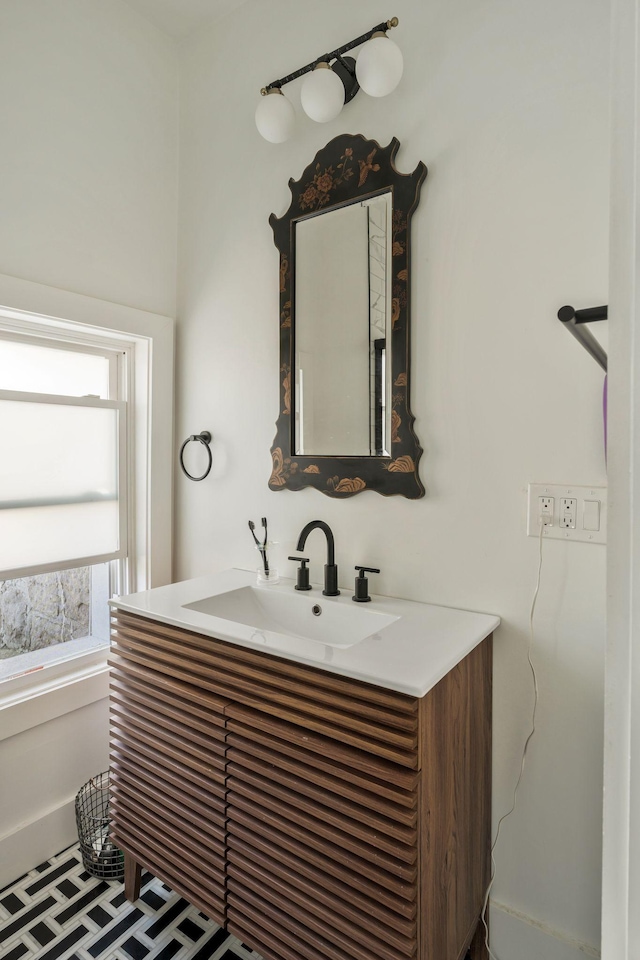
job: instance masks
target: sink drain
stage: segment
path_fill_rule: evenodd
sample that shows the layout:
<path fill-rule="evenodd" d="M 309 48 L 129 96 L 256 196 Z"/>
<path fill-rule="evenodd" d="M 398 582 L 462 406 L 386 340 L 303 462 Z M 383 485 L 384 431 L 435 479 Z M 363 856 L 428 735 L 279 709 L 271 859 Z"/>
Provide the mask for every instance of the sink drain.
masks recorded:
<path fill-rule="evenodd" d="M 315 617 L 320 616 L 322 613 L 322 607 L 318 604 L 314 604 L 312 607 L 312 612 Z"/>

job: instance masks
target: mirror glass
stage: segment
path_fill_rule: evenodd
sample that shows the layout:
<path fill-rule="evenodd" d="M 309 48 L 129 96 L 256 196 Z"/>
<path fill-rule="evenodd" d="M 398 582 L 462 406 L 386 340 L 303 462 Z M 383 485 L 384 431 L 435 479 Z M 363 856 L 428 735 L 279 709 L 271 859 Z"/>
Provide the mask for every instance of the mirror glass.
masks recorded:
<path fill-rule="evenodd" d="M 295 453 L 301 455 L 359 456 L 389 456 L 390 380 L 391 359 L 386 346 L 392 342 L 389 337 L 392 193 L 388 191 L 377 196 L 362 199 L 298 221 L 295 225 L 295 307 L 296 325 L 295 354 Z"/>

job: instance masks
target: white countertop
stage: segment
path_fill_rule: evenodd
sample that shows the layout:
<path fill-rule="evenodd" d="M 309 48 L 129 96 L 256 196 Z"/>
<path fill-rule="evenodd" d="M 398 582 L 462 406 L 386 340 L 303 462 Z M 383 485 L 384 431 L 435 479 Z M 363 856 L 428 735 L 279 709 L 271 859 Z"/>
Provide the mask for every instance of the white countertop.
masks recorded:
<path fill-rule="evenodd" d="M 247 586 L 256 587 L 256 572 L 235 569 L 112 599 L 109 603 L 115 608 L 228 642 L 260 650 L 330 672 L 350 677 L 418 697 L 423 696 L 500 624 L 499 617 L 442 606 L 373 595 L 371 603 L 355 604 L 349 590 L 336 597 L 323 597 L 320 586 L 305 594 L 310 603 L 318 603 L 329 612 L 329 604 L 350 605 L 343 613 L 351 618 L 360 610 L 384 614 L 397 619 L 379 631 L 350 646 L 337 646 L 272 630 L 258 629 L 189 608 L 185 605 Z M 296 596 L 293 580 L 283 579 L 278 583 L 257 588 L 270 593 L 279 592 Z"/>

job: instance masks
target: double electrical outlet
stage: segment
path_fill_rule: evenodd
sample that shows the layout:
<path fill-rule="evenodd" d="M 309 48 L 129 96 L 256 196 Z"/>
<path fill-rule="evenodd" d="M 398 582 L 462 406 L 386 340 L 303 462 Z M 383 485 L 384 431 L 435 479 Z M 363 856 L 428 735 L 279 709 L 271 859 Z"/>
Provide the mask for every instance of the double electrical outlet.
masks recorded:
<path fill-rule="evenodd" d="M 576 529 L 577 507 L 577 498 L 573 497 L 560 497 L 557 520 L 560 528 L 565 529 Z M 551 527 L 556 519 L 556 498 L 547 496 L 538 496 L 538 522 Z"/>
<path fill-rule="evenodd" d="M 607 487 L 570 486 L 555 484 L 538 484 L 530 483 L 528 489 L 528 512 L 527 535 L 539 537 L 542 525 L 544 537 L 553 539 L 574 540 L 592 543 L 606 543 L 606 521 Z"/>

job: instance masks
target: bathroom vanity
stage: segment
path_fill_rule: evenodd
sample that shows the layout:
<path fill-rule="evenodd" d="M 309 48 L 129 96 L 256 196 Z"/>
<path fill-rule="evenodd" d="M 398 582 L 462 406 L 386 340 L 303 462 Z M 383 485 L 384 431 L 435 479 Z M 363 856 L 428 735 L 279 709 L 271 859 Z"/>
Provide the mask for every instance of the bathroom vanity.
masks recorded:
<path fill-rule="evenodd" d="M 137 897 L 142 866 L 269 960 L 461 960 L 470 946 L 474 960 L 485 957 L 484 930 L 478 923 L 490 872 L 491 634 L 499 620 L 489 616 L 376 596 L 366 611 L 347 596 L 324 598 L 317 589 L 302 597 L 290 581 L 255 589 L 252 574 L 237 570 L 112 601 L 111 714 L 112 837 L 124 852 L 126 893 L 131 901 Z M 308 613 L 309 625 L 289 632 Z"/>

